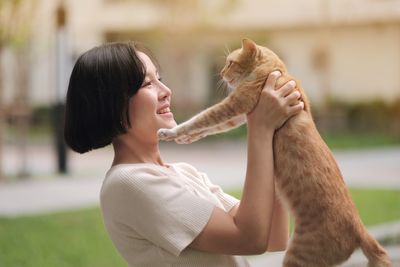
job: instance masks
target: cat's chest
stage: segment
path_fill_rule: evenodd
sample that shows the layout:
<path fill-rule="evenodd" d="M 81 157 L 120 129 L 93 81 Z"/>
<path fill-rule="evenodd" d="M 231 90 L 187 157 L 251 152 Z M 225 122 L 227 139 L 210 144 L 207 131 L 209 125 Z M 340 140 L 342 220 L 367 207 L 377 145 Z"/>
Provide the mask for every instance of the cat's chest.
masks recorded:
<path fill-rule="evenodd" d="M 314 133 L 315 127 L 311 117 L 308 113 L 302 111 L 302 113 L 291 118 L 278 130 L 275 132 L 274 141 L 274 145 L 278 145 L 278 148 L 297 146 L 303 145 L 307 143 L 307 139 Z"/>
<path fill-rule="evenodd" d="M 311 155 L 318 145 L 315 141 L 317 139 L 317 132 L 310 116 L 305 112 L 291 119 L 280 129 L 275 133 L 274 140 L 274 152 L 275 166 L 278 173 L 284 173 L 293 171 L 299 167 L 297 166 L 309 164 L 309 162 L 312 158 Z"/>

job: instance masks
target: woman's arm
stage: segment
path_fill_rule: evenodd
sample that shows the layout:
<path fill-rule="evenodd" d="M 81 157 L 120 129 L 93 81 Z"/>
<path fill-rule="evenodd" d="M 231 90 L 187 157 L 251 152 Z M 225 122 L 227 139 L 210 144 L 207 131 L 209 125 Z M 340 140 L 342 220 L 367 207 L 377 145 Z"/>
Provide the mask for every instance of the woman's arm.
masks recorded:
<path fill-rule="evenodd" d="M 274 206 L 272 216 L 272 222 L 270 230 L 268 243 L 267 250 L 269 252 L 281 251 L 286 250 L 288 244 L 289 238 L 289 215 L 287 210 L 277 195 L 275 194 Z M 235 216 L 240 204 L 239 203 L 229 211 L 230 216 Z"/>
<path fill-rule="evenodd" d="M 243 255 L 250 254 L 259 254 L 266 251 L 273 221 L 274 198 L 275 194 L 272 143 L 275 129 L 281 126 L 287 118 L 299 112 L 302 108 L 301 103 L 296 105 L 299 94 L 294 92 L 286 96 L 296 86 L 291 83 L 287 83 L 278 90 L 274 90 L 275 84 L 279 75 L 273 74 L 268 77 L 265 87 L 261 94 L 259 102 L 255 108 L 248 116 L 248 153 L 247 170 L 241 203 L 233 217 L 228 213 L 216 207 L 214 209 L 208 223 L 202 231 L 189 246 L 194 249 L 215 253 Z"/>
<path fill-rule="evenodd" d="M 205 228 L 191 244 L 190 247 L 199 250 L 216 253 L 229 254 L 240 254 L 245 255 L 262 253 L 266 251 L 272 218 L 273 202 L 274 191 L 272 142 L 273 132 L 273 131 L 257 135 L 249 132 L 248 157 L 247 171 L 241 203 L 236 213 L 233 217 L 221 209 L 215 208 L 208 223 Z"/>
<path fill-rule="evenodd" d="M 272 252 L 277 251 L 281 251 L 286 250 L 288 244 L 289 238 L 289 215 L 287 210 L 277 195 L 275 195 L 275 198 L 272 219 L 272 223 L 270 232 L 269 237 L 267 251 Z"/>

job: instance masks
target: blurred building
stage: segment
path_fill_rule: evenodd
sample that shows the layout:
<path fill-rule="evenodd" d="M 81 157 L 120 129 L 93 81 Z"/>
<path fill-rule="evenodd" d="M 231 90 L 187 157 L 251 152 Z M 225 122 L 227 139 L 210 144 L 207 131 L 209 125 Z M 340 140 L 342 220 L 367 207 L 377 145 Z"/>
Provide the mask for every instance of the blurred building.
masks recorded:
<path fill-rule="evenodd" d="M 30 45 L 31 55 L 30 98 L 34 105 L 46 105 L 55 101 L 55 63 L 56 9 L 60 3 L 64 3 L 67 13 L 67 45 L 73 61 L 87 49 L 105 42 L 123 40 L 137 40 L 149 46 L 161 63 L 164 82 L 174 91 L 174 107 L 183 112 L 194 112 L 209 104 L 216 93 L 215 85 L 228 48 L 232 50 L 239 47 L 242 37 L 250 37 L 262 45 L 270 47 L 285 61 L 291 73 L 299 79 L 315 104 L 321 104 L 329 98 L 353 102 L 377 98 L 389 101 L 400 96 L 400 0 L 285 0 L 275 1 L 253 0 L 122 0 L 38 0 L 37 13 L 32 22 L 34 34 Z M 8 78 L 6 89 L 6 100 L 11 98 L 14 83 Z"/>

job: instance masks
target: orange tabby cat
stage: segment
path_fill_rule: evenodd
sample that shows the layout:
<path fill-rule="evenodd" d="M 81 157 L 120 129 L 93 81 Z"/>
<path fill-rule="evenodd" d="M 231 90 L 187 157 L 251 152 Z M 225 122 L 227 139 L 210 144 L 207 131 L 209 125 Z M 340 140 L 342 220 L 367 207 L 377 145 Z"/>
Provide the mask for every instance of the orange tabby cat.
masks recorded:
<path fill-rule="evenodd" d="M 360 247 L 369 260 L 369 267 L 386 267 L 391 266 L 390 260 L 382 247 L 368 233 L 360 219 L 354 204 L 346 187 L 339 169 L 331 152 L 320 136 L 313 121 L 310 111 L 310 105 L 302 88 L 298 86 L 305 104 L 304 111 L 288 120 L 275 134 L 274 141 L 274 153 L 276 182 L 279 195 L 284 199 L 295 218 L 295 230 L 283 263 L 283 267 L 328 267 L 335 266 L 347 260 L 356 248 Z M 256 45 L 252 40 L 244 39 L 241 48 L 228 55 L 226 64 L 221 73 L 224 79 L 234 90 L 229 96 L 219 103 L 209 108 L 185 122 L 172 129 L 159 129 L 159 138 L 163 140 L 174 140 L 179 143 L 190 143 L 207 135 L 229 130 L 245 122 L 246 114 L 250 112 L 255 106 L 268 74 L 278 69 L 282 74 L 277 83 L 278 88 L 289 80 L 293 79 L 288 73 L 284 64 L 273 52 L 266 48 Z M 296 80 L 297 85 L 301 84 Z"/>

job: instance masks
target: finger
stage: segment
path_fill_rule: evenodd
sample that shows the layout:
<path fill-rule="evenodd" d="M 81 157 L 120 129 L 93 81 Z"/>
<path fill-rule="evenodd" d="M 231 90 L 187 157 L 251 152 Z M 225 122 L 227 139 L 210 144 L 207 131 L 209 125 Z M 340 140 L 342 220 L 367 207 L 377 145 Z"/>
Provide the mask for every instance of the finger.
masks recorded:
<path fill-rule="evenodd" d="M 277 93 L 281 96 L 285 97 L 291 93 L 295 88 L 296 86 L 296 82 L 292 80 L 290 80 L 281 87 L 278 90 L 277 88 Z"/>
<path fill-rule="evenodd" d="M 274 71 L 269 74 L 265 85 L 263 89 L 272 90 L 274 90 L 277 79 L 281 76 L 281 72 L 279 71 Z"/>
<path fill-rule="evenodd" d="M 297 104 L 299 99 L 301 95 L 301 93 L 299 91 L 295 90 L 285 97 L 286 102 L 291 106 L 292 105 Z"/>
<path fill-rule="evenodd" d="M 294 115 L 298 113 L 304 109 L 304 103 L 305 102 L 301 101 L 297 104 L 289 107 L 289 112 L 288 112 L 290 116 Z"/>

